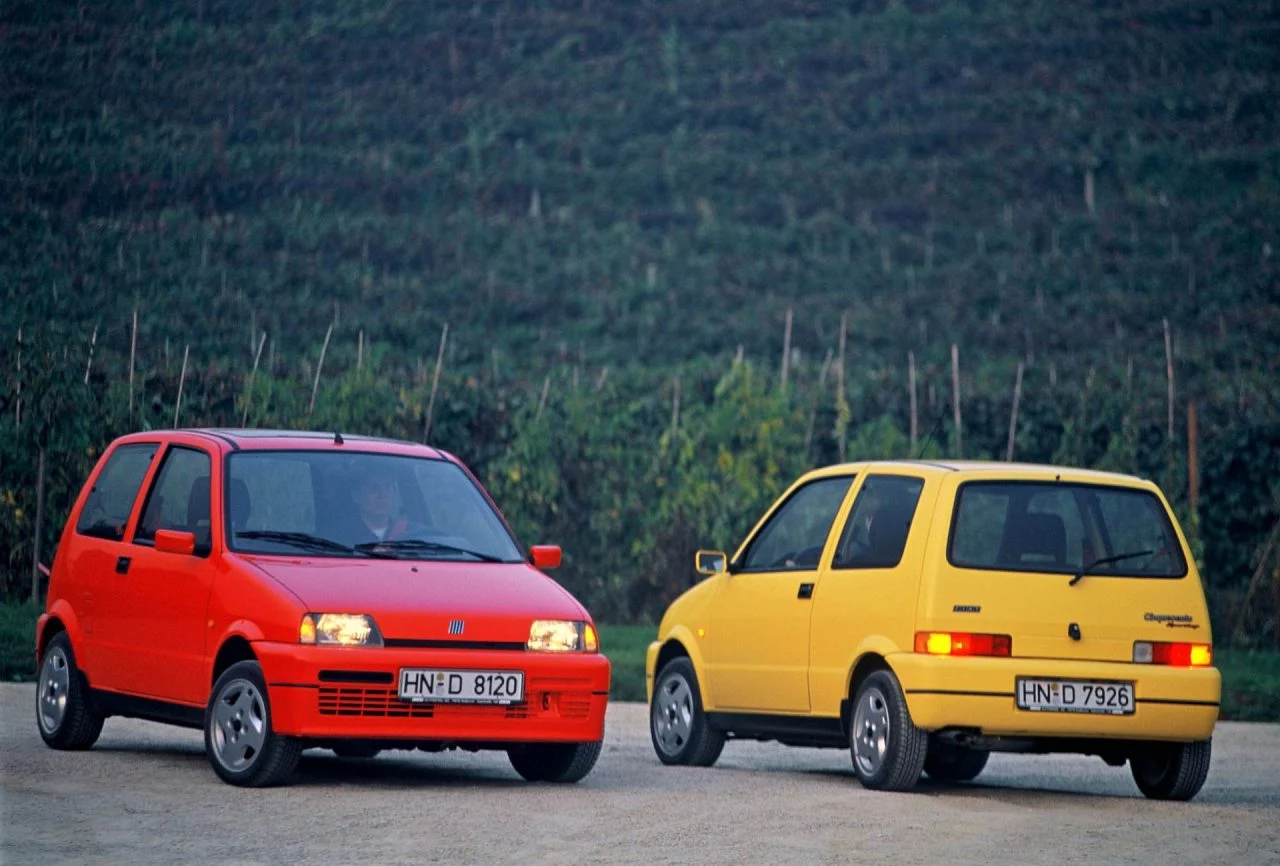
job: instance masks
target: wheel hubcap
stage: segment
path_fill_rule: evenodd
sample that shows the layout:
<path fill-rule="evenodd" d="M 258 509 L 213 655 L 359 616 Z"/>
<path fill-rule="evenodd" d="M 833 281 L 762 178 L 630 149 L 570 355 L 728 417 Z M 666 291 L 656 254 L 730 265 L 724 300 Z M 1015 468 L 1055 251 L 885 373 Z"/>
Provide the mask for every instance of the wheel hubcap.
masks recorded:
<path fill-rule="evenodd" d="M 665 755 L 676 755 L 690 739 L 694 708 L 692 691 L 688 683 L 682 676 L 672 675 L 662 680 L 655 694 L 652 712 L 652 723 L 655 740 Z"/>
<path fill-rule="evenodd" d="M 858 699 L 851 728 L 851 739 L 854 761 L 858 769 L 866 776 L 875 775 L 883 763 L 891 731 L 887 702 L 882 692 L 876 688 L 870 688 Z"/>
<path fill-rule="evenodd" d="M 65 652 L 60 648 L 55 647 L 48 651 L 41 669 L 38 693 L 38 711 L 40 724 L 45 733 L 53 735 L 60 727 L 66 712 L 66 704 L 70 681 L 70 665 Z"/>
<path fill-rule="evenodd" d="M 211 720 L 214 755 L 221 765 L 230 770 L 241 771 L 252 765 L 262 750 L 267 734 L 267 713 L 265 700 L 255 685 L 247 680 L 238 679 L 226 684 L 215 700 Z"/>

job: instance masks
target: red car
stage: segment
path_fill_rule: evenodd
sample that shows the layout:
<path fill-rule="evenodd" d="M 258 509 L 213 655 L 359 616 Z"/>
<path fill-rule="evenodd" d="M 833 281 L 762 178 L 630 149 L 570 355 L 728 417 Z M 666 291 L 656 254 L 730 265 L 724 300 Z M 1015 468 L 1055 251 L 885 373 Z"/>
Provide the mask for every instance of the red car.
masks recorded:
<path fill-rule="evenodd" d="M 107 449 L 74 505 L 53 564 L 46 609 L 37 624 L 38 726 L 45 743 L 57 749 L 88 749 L 98 738 L 105 718 L 117 714 L 203 729 L 211 766 L 225 782 L 248 787 L 280 783 L 291 774 L 303 748 L 329 748 L 342 757 L 370 757 L 383 749 L 505 749 L 515 770 L 529 781 L 578 782 L 592 769 L 600 752 L 610 675 L 592 619 L 580 603 L 540 571 L 560 564 L 560 548 L 535 545 L 526 556 L 481 484 L 456 457 L 427 446 L 335 434 L 257 431 L 191 430 L 131 434 Z"/>

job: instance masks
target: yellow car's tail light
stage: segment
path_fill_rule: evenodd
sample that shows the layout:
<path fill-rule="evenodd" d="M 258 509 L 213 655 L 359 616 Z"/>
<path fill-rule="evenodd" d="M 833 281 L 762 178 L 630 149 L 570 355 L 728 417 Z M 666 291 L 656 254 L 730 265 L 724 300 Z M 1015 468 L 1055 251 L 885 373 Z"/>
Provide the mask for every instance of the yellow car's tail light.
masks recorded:
<path fill-rule="evenodd" d="M 964 656 L 983 656 L 1010 657 L 1012 642 L 1010 635 L 964 633 L 952 632 L 917 632 L 915 636 L 915 652 L 937 655 Z"/>
<path fill-rule="evenodd" d="M 1133 648 L 1133 659 L 1134 663 L 1188 667 L 1205 667 L 1212 665 L 1212 648 L 1210 644 L 1170 642 L 1158 642 L 1136 641 Z"/>

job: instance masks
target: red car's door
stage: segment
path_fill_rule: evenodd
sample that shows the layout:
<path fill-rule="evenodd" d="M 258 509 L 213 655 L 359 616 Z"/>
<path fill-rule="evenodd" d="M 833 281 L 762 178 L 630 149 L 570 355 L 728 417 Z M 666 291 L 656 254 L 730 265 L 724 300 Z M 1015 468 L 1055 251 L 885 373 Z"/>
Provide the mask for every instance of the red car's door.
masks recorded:
<path fill-rule="evenodd" d="M 210 532 L 212 459 L 209 453 L 197 446 L 173 445 L 166 450 L 148 493 L 130 545 L 131 562 L 122 584 L 121 601 L 114 628 L 118 629 L 132 662 L 121 683 L 127 692 L 167 701 L 203 705 L 208 699 L 209 683 L 205 682 L 205 616 L 213 575 Z M 156 550 L 154 537 L 159 529 L 194 533 L 197 542 L 192 554 Z"/>
<path fill-rule="evenodd" d="M 76 613 L 82 638 L 76 649 L 78 663 L 94 688 L 118 689 L 131 662 L 125 653 L 123 636 L 114 624 L 122 584 L 128 579 L 117 571 L 128 566 L 132 551 L 125 538 L 141 488 L 160 446 L 158 442 L 126 444 L 116 447 L 107 456 L 102 469 L 96 477 L 77 520 L 74 533 L 64 545 L 69 578 L 66 596 Z"/>

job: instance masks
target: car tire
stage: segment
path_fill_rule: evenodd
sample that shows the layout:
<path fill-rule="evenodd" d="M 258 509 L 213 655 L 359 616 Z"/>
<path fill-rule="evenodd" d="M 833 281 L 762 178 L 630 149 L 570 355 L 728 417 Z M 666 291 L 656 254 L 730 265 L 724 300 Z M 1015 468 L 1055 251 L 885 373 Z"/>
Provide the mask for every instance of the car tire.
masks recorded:
<path fill-rule="evenodd" d="M 664 665 L 657 678 L 650 707 L 650 726 L 651 740 L 657 756 L 663 764 L 709 767 L 715 764 L 723 749 L 726 738 L 723 733 L 710 728 L 703 710 L 696 673 L 690 660 L 685 657 L 677 657 Z"/>
<path fill-rule="evenodd" d="M 970 781 L 977 777 L 985 767 L 989 758 L 989 752 L 930 739 L 923 768 L 925 773 L 933 780 L 945 782 L 959 782 Z"/>
<path fill-rule="evenodd" d="M 602 741 L 581 743 L 567 743 L 533 744 L 508 750 L 508 755 L 511 765 L 526 780 L 532 782 L 540 781 L 567 784 L 579 782 L 592 770 L 602 750 Z"/>
<path fill-rule="evenodd" d="M 900 686 L 895 676 L 887 670 L 877 670 L 868 675 L 857 688 L 850 710 L 849 729 L 850 750 L 855 773 L 864 787 L 875 790 L 904 791 L 913 787 L 919 780 L 926 759 L 928 735 L 916 727 L 911 718 Z"/>
<path fill-rule="evenodd" d="M 337 757 L 344 759 L 371 759 L 377 756 L 383 750 L 374 746 L 358 743 L 350 743 L 346 744 L 335 744 L 330 747 Z"/>
<path fill-rule="evenodd" d="M 217 679 L 208 702 L 204 727 L 206 751 L 213 769 L 224 782 L 241 787 L 265 787 L 279 784 L 288 778 L 296 767 L 302 749 L 299 739 L 274 734 L 266 686 L 260 665 L 255 661 L 242 661 L 230 666 Z"/>
<path fill-rule="evenodd" d="M 38 729 L 44 742 L 52 748 L 62 750 L 87 750 L 99 739 L 105 718 L 93 704 L 86 678 L 77 666 L 70 639 L 66 632 L 60 632 L 51 639 L 45 648 L 39 672 L 36 711 Z"/>
<path fill-rule="evenodd" d="M 1130 758 L 1131 771 L 1138 788 L 1149 799 L 1186 801 L 1193 798 L 1201 789 L 1208 776 L 1211 759 L 1211 740 L 1189 743 L 1155 743 Z"/>

